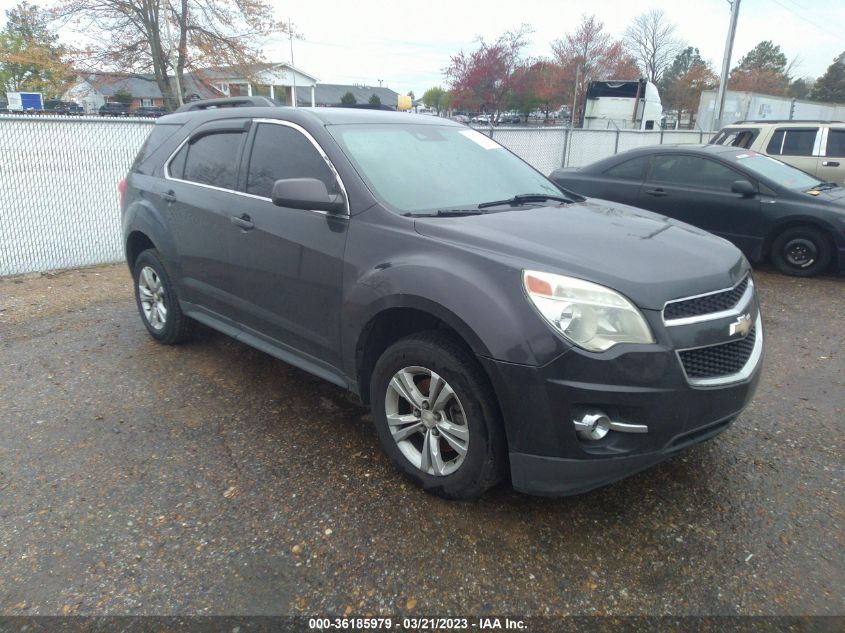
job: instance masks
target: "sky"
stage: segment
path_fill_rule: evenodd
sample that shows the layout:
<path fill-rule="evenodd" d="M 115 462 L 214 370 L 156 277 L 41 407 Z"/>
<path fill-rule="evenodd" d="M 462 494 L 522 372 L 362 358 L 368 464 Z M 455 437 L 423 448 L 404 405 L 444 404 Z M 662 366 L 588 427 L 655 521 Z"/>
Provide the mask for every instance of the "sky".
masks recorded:
<path fill-rule="evenodd" d="M 595 14 L 609 33 L 619 38 L 634 17 L 652 8 L 662 8 L 677 28 L 677 35 L 700 50 L 703 58 L 710 61 L 719 73 L 731 14 L 728 0 L 590 0 L 520 0 L 516 2 L 423 0 L 308 0 L 296 2 L 271 0 L 278 20 L 291 21 L 302 38 L 293 41 L 294 65 L 325 83 L 384 85 L 404 94 L 411 90 L 419 97 L 429 87 L 446 84 L 442 73 L 453 53 L 472 50 L 479 35 L 489 41 L 524 22 L 534 28 L 527 56 L 551 55 L 550 43 L 576 28 L 583 13 Z M 731 66 L 760 41 L 772 39 L 790 59 L 799 59 L 793 76 L 820 76 L 845 47 L 845 0 L 741 0 L 739 19 Z M 265 57 L 271 62 L 290 62 L 290 45 L 286 36 L 273 36 L 265 42 Z M 17 0 L 0 0 L 0 11 L 15 5 Z M 62 41 L 74 42 L 74 33 L 60 32 Z"/>

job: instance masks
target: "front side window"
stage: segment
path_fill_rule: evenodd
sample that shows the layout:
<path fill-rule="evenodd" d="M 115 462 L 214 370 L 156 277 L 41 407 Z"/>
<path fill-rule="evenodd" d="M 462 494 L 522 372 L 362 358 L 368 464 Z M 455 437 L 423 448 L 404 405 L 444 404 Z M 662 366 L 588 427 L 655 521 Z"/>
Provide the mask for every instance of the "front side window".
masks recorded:
<path fill-rule="evenodd" d="M 399 212 L 414 214 L 443 209 L 473 209 L 480 203 L 511 198 L 516 195 L 529 193 L 561 196 L 561 191 L 553 183 L 520 159 L 481 133 L 461 126 L 422 125 L 405 123 L 390 124 L 363 124 L 331 125 L 327 128 L 370 189 L 390 207 Z"/>
<path fill-rule="evenodd" d="M 238 154 L 243 135 L 241 132 L 220 132 L 204 135 L 186 145 L 183 149 L 187 148 L 181 179 L 189 181 L 226 189 L 234 189 L 236 184 Z M 177 155 L 170 165 L 174 168 L 178 168 L 178 160 L 181 156 Z M 172 169 L 171 176 L 179 177 Z"/>
<path fill-rule="evenodd" d="M 322 156 L 308 139 L 299 130 L 283 125 L 262 123 L 257 126 L 249 161 L 246 188 L 247 193 L 270 198 L 275 180 L 291 178 L 315 178 L 324 182 L 328 191 L 332 192 L 336 190 L 335 179 L 331 170 Z"/>
<path fill-rule="evenodd" d="M 830 128 L 828 131 L 828 135 L 826 149 L 826 156 L 835 157 L 845 157 L 845 128 L 841 129 Z"/>
<path fill-rule="evenodd" d="M 741 174 L 713 160 L 694 156 L 670 154 L 672 155 L 658 155 L 654 159 L 651 179 L 655 181 L 687 186 L 723 190 L 730 190 L 734 181 L 743 179 Z"/>
<path fill-rule="evenodd" d="M 818 130 L 818 128 L 804 129 L 793 129 L 783 128 L 775 131 L 767 147 L 766 153 L 772 155 L 799 156 L 812 156 Z"/>

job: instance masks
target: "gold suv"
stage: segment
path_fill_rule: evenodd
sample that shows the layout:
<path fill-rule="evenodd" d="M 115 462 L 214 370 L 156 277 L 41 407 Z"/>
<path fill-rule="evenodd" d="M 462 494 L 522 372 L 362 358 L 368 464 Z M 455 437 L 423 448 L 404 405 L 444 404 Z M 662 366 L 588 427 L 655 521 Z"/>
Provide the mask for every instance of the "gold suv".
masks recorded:
<path fill-rule="evenodd" d="M 761 121 L 740 121 L 722 128 L 710 143 L 746 148 L 771 156 L 815 176 L 824 181 L 845 184 L 845 123 L 838 121 L 759 120 Z"/>

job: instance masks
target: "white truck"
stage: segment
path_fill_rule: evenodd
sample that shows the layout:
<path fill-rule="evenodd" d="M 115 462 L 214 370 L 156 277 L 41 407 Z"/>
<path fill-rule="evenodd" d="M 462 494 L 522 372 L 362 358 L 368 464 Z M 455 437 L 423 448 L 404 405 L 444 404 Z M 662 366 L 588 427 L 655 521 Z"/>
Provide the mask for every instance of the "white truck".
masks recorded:
<path fill-rule="evenodd" d="M 658 90 L 654 83 L 642 79 L 632 81 L 624 80 L 590 81 L 585 96 L 584 119 L 583 127 L 591 129 L 633 129 L 644 130 L 661 129 L 662 106 Z"/>
<path fill-rule="evenodd" d="M 42 93 L 36 92 L 7 92 L 6 94 L 8 103 L 7 108 L 10 112 L 38 112 L 43 111 L 44 107 Z"/>

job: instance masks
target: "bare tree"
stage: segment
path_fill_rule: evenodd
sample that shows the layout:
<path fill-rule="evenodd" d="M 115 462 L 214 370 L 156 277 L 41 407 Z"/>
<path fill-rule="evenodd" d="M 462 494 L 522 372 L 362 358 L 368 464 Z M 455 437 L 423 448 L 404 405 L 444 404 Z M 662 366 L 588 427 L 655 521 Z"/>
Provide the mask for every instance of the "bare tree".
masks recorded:
<path fill-rule="evenodd" d="M 57 20 L 81 33 L 94 43 L 75 53 L 76 66 L 136 73 L 152 73 L 166 102 L 171 108 L 183 101 L 184 72 L 217 66 L 236 66 L 246 74 L 262 61 L 261 47 L 266 37 L 275 32 L 286 32 L 286 26 L 274 20 L 272 6 L 263 0 L 98 0 L 58 0 L 53 12 Z"/>
<path fill-rule="evenodd" d="M 629 52 L 636 60 L 647 79 L 656 83 L 660 80 L 664 72 L 672 63 L 676 56 L 683 48 L 685 43 L 675 36 L 675 25 L 669 21 L 663 10 L 657 9 L 652 9 L 634 18 L 633 22 L 626 30 L 624 36 L 624 43 Z"/>

